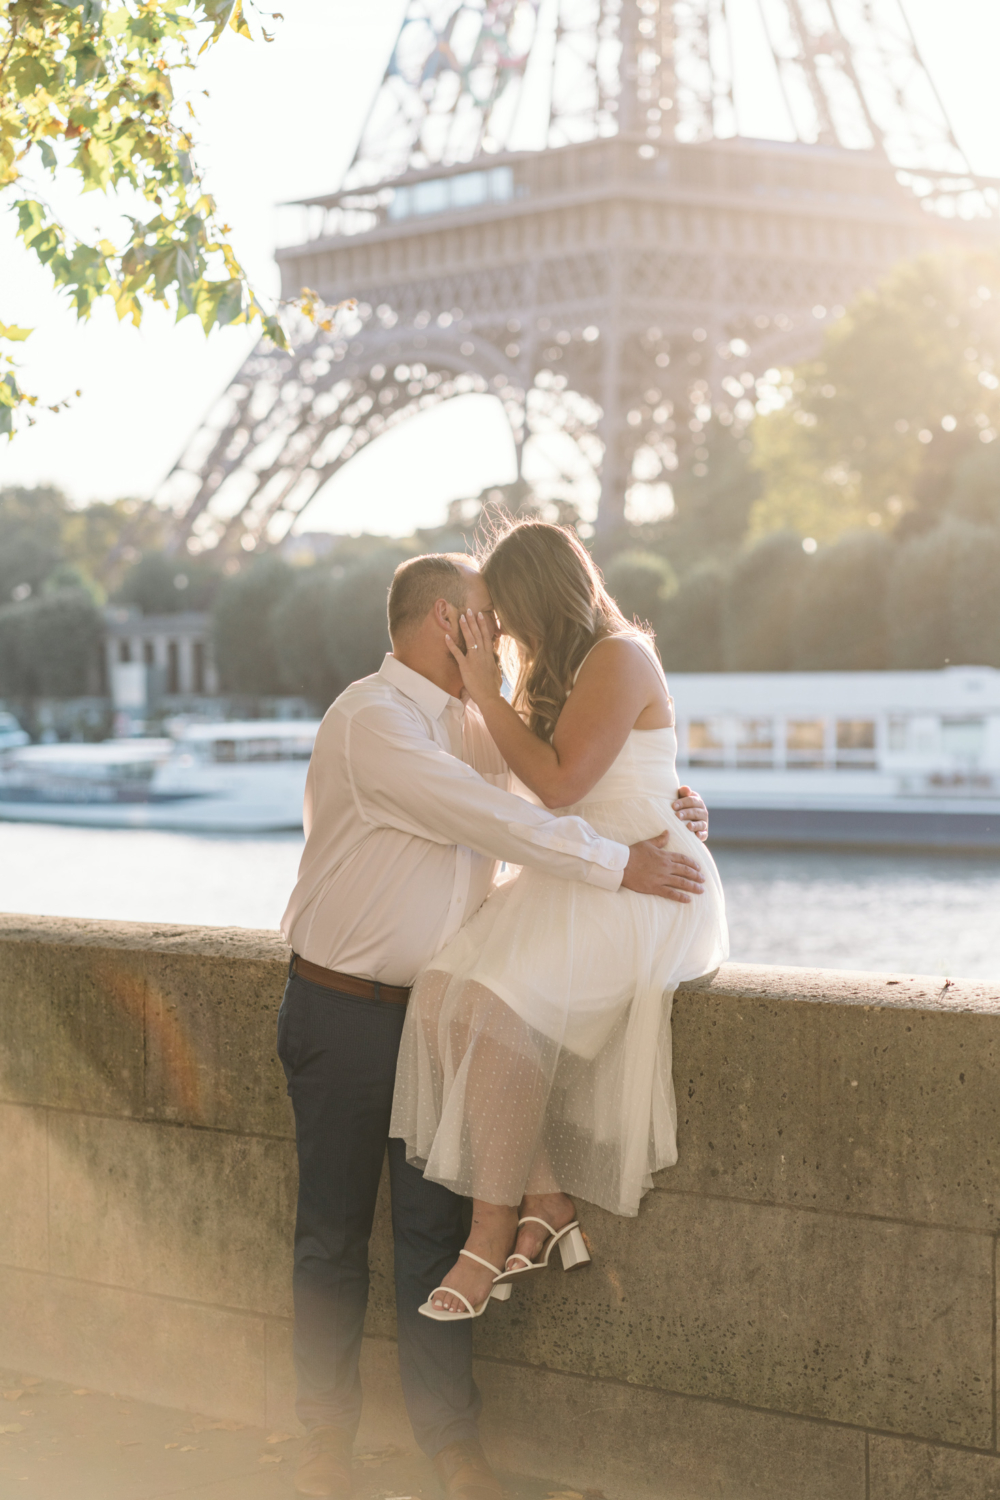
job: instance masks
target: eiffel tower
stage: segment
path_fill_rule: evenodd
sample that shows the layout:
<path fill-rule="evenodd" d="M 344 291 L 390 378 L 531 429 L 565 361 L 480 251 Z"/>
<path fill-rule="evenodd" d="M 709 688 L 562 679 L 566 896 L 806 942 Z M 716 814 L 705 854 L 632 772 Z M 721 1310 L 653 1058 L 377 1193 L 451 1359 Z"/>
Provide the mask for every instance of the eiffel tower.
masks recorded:
<path fill-rule="evenodd" d="M 997 185 L 973 174 L 920 55 L 900 0 L 758 0 L 767 61 L 791 140 L 760 140 L 740 136 L 734 70 L 737 0 L 409 0 L 400 31 L 351 165 L 339 190 L 305 200 L 309 238 L 277 253 L 286 299 L 308 286 L 330 304 L 356 298 L 357 312 L 326 331 L 303 327 L 288 353 L 260 343 L 170 475 L 162 492 L 176 512 L 175 545 L 198 551 L 237 541 L 250 550 L 278 541 L 326 484 L 365 444 L 424 410 L 467 392 L 490 393 L 504 405 L 519 458 L 555 433 L 572 460 L 549 487 L 552 500 L 599 489 L 598 541 L 619 531 L 643 485 L 664 485 L 679 464 L 705 474 L 709 423 L 741 433 L 753 416 L 756 377 L 814 352 L 824 324 L 897 260 L 991 229 Z"/>

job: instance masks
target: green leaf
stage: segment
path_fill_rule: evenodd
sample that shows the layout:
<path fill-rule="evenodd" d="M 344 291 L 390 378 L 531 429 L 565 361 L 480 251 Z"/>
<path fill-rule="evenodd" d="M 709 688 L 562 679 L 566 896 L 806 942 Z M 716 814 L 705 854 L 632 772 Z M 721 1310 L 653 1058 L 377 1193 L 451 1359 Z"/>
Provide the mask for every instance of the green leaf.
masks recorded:
<path fill-rule="evenodd" d="M 20 58 L 6 70 L 14 85 L 16 96 L 22 98 L 30 97 L 38 87 L 45 88 L 49 81 L 49 75 L 36 57 L 26 56 Z"/>
<path fill-rule="evenodd" d="M 234 10 L 236 0 L 205 0 L 203 8 L 206 18 L 212 25 L 213 29 L 211 34 L 199 50 L 199 54 L 204 51 L 221 36 L 227 25 Z"/>
<path fill-rule="evenodd" d="M 229 23 L 230 27 L 238 34 L 252 40 L 252 34 L 246 21 L 243 10 L 242 4 L 240 0 Z"/>
<path fill-rule="evenodd" d="M 43 139 L 38 142 L 43 164 L 47 169 L 54 172 L 58 164 L 56 154 L 49 141 Z"/>
<path fill-rule="evenodd" d="M 243 315 L 243 285 L 238 279 L 231 279 L 222 283 L 217 296 L 214 322 L 220 326 L 225 326 L 235 322 Z"/>

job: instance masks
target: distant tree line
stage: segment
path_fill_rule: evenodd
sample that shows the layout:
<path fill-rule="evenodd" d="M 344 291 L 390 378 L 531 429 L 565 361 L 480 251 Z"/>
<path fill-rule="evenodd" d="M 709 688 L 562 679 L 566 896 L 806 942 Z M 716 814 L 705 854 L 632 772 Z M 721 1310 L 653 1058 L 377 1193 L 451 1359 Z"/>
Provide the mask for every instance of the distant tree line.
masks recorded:
<path fill-rule="evenodd" d="M 75 509 L 58 489 L 47 485 L 30 488 L 12 486 L 0 489 L 0 698 L 26 704 L 40 698 L 69 698 L 102 692 L 100 645 L 105 629 L 100 605 L 125 587 L 129 576 L 142 562 L 144 548 L 162 544 L 163 516 L 147 503 L 127 499 Z"/>
<path fill-rule="evenodd" d="M 981 526 L 950 516 L 930 531 L 898 541 L 872 531 L 847 533 L 830 546 L 804 552 L 801 538 L 789 532 L 772 533 L 728 562 L 717 561 L 692 569 L 679 583 L 666 561 L 651 553 L 626 553 L 612 559 L 607 569 L 611 586 L 624 610 L 653 625 L 663 663 L 668 671 L 738 671 L 926 669 L 961 663 L 1000 667 L 1000 527 Z"/>

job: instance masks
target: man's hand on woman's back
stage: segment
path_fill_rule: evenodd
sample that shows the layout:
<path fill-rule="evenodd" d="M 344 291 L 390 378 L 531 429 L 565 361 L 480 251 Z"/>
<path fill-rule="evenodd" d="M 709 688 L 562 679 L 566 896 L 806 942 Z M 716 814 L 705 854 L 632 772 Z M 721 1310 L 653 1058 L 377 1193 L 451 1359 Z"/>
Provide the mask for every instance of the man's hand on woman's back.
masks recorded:
<path fill-rule="evenodd" d="M 668 848 L 669 833 L 665 832 L 655 838 L 631 845 L 621 887 L 643 894 L 650 894 L 685 903 L 704 891 L 704 876 L 699 865 L 687 856 L 670 852 Z"/>

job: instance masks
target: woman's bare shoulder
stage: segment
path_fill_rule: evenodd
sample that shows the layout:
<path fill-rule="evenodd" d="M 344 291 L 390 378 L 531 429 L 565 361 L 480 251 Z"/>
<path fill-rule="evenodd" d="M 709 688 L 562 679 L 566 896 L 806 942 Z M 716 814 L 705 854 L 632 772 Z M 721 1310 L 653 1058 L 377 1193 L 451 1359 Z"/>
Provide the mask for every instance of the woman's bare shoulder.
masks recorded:
<path fill-rule="evenodd" d="M 655 656 L 655 649 L 648 639 L 623 633 L 606 635 L 593 646 L 578 671 L 581 679 L 585 674 L 593 679 L 600 675 L 618 674 L 623 671 L 645 676 L 650 669 L 659 675 L 660 671 Z"/>

